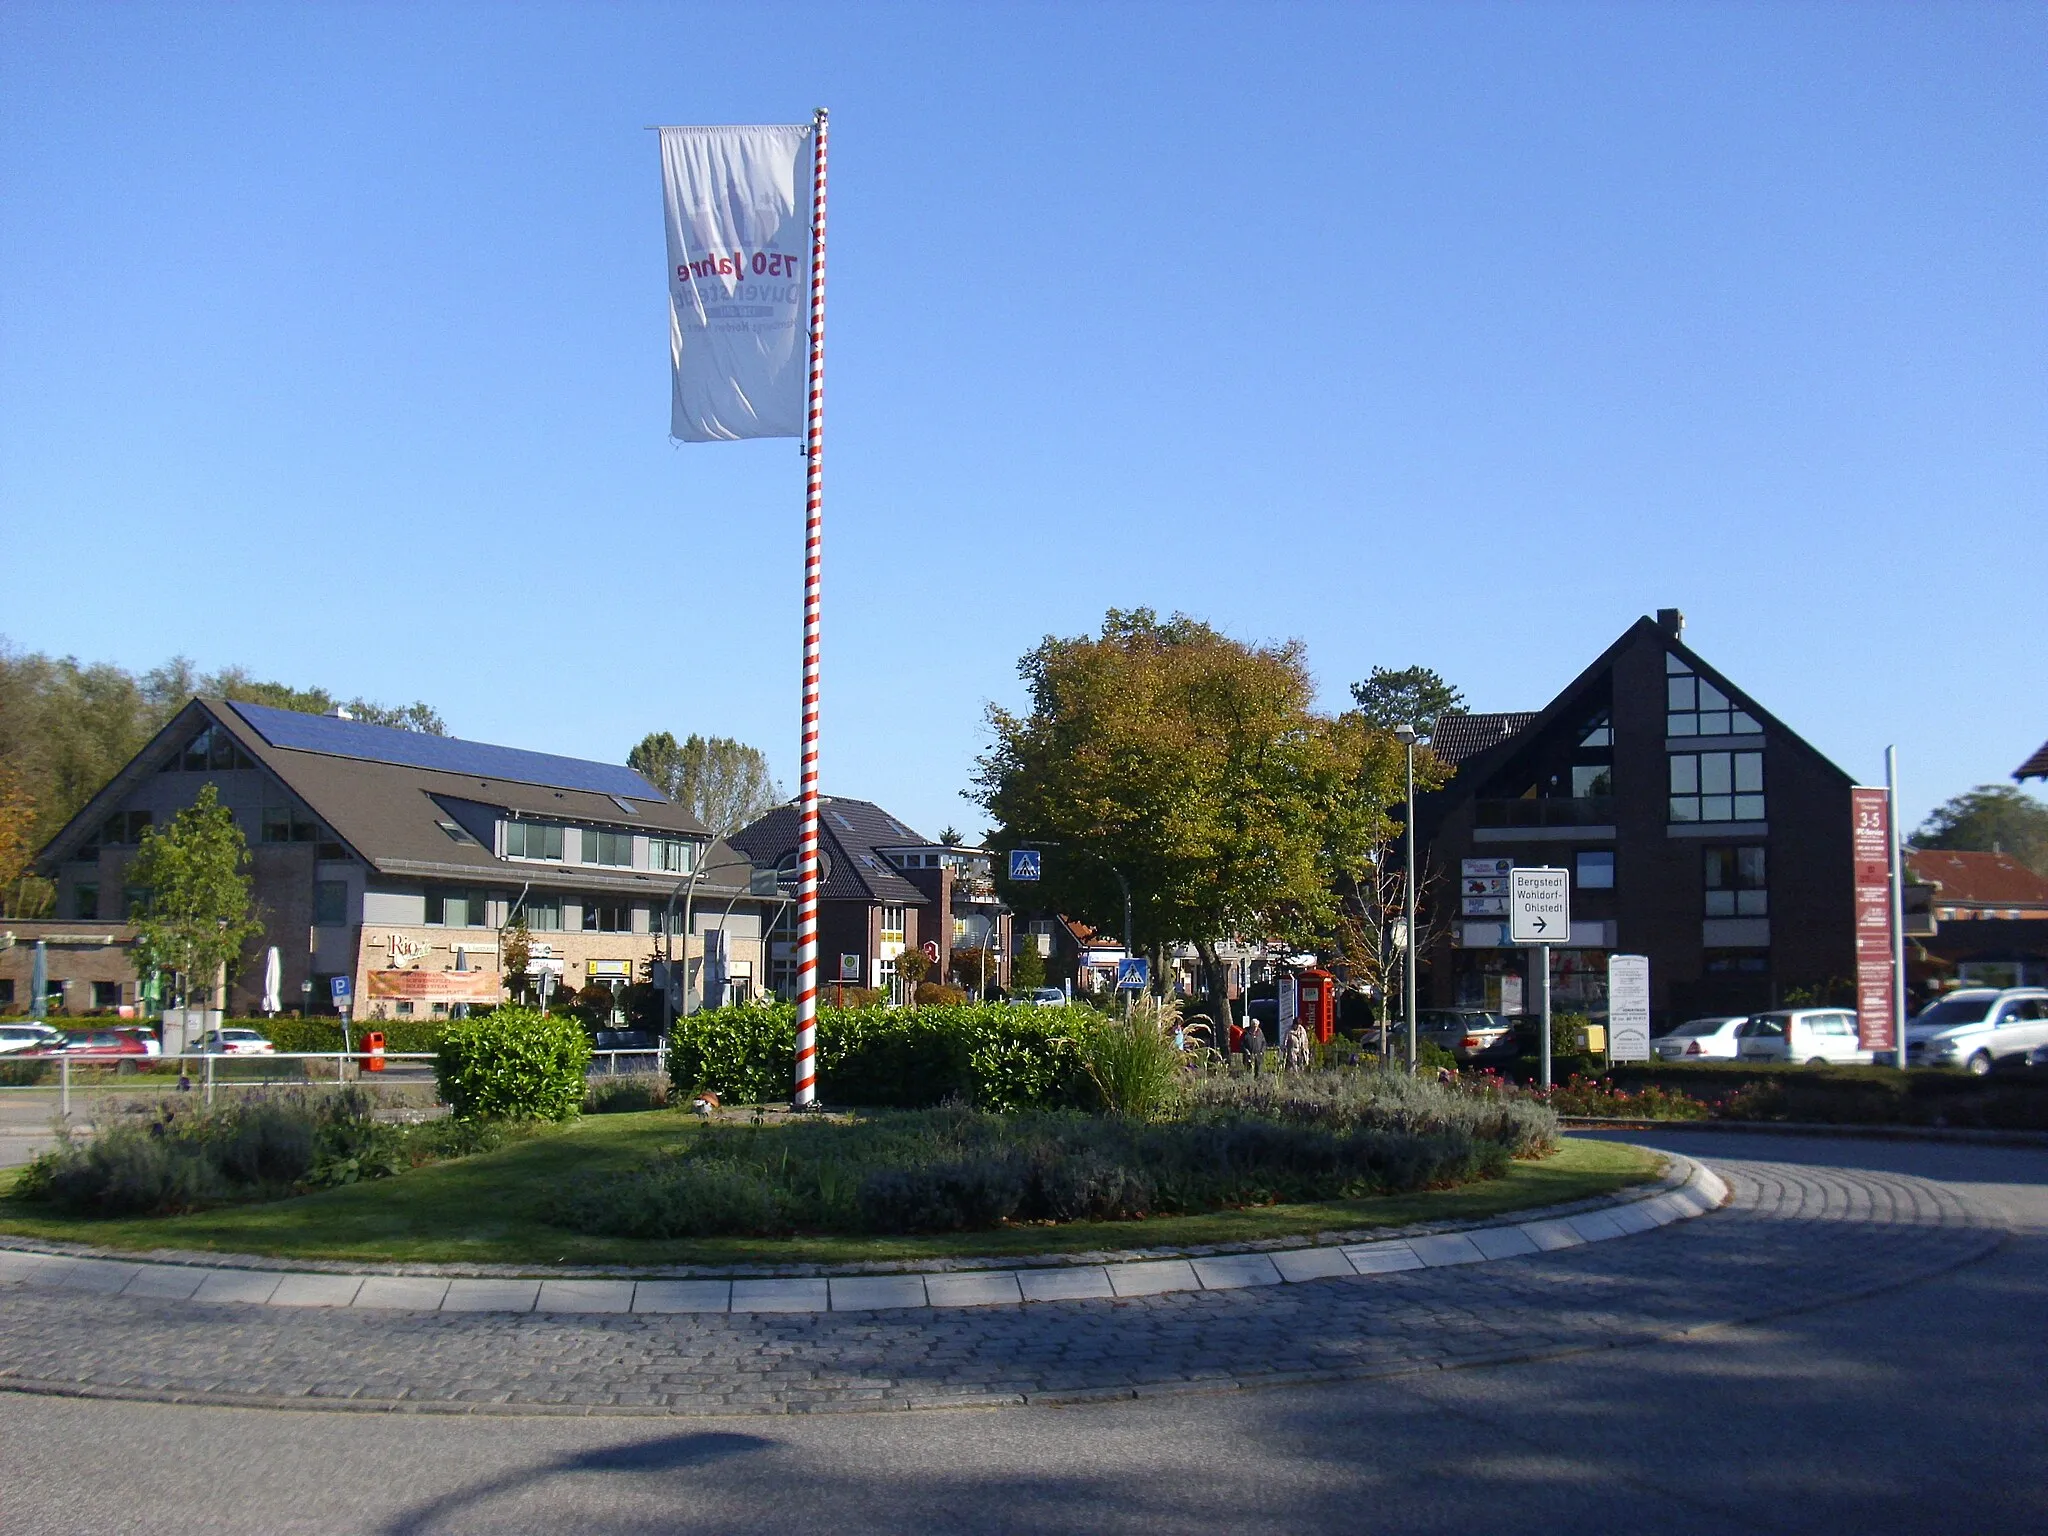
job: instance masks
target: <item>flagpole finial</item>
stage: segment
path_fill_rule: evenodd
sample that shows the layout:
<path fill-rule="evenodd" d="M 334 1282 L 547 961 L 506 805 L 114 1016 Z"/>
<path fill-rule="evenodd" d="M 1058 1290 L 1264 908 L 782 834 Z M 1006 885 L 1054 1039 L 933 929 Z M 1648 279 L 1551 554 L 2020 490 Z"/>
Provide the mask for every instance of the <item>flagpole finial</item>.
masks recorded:
<path fill-rule="evenodd" d="M 829 115 L 829 109 L 821 106 L 814 109 L 814 122 L 818 122 L 822 123 Z"/>

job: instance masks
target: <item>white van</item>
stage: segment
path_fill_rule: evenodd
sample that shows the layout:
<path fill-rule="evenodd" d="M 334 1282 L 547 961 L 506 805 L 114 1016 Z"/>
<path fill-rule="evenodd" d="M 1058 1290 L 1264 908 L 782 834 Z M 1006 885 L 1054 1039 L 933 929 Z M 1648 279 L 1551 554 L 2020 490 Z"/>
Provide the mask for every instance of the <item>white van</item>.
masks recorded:
<path fill-rule="evenodd" d="M 1738 1059 L 1800 1062 L 1809 1065 L 1848 1064 L 1870 1064 L 1874 1053 L 1859 1046 L 1856 1013 L 1850 1009 L 1784 1009 L 1753 1015 L 1736 1030 Z"/>

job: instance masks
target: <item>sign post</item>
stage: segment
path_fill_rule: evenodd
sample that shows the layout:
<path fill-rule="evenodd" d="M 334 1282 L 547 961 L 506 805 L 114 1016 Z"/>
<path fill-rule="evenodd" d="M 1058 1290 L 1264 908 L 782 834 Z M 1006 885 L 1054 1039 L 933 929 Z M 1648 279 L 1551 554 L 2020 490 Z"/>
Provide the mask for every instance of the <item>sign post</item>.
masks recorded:
<path fill-rule="evenodd" d="M 1608 960 L 1609 1062 L 1650 1061 L 1650 1008 L 1649 965 L 1648 956 L 1613 954 Z"/>
<path fill-rule="evenodd" d="M 1904 1044 L 1894 1023 L 1899 1000 L 1895 995 L 1894 853 L 1890 790 L 1882 787 L 1851 788 L 1854 921 L 1859 1047 L 1876 1052 L 1896 1050 L 1898 1063 L 1904 1066 Z"/>
<path fill-rule="evenodd" d="M 1561 868 L 1517 868 L 1510 871 L 1508 900 L 1511 943 L 1528 947 L 1529 965 L 1535 985 L 1539 1026 L 1540 1087 L 1547 1092 L 1552 1085 L 1550 946 L 1568 943 L 1571 930 L 1569 872 Z"/>

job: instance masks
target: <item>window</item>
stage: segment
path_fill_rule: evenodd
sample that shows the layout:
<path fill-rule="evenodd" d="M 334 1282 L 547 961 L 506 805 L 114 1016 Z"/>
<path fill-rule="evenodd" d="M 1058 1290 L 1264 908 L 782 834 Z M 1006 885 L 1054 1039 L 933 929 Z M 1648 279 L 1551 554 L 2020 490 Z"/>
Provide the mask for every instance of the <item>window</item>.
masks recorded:
<path fill-rule="evenodd" d="M 877 974 L 877 986 L 886 992 L 891 1002 L 900 1004 L 905 1001 L 900 993 L 896 962 L 893 958 L 878 961 Z"/>
<path fill-rule="evenodd" d="M 1710 682 L 1696 677 L 1690 668 L 1676 656 L 1667 654 L 1667 737 L 1712 737 L 1761 733 L 1761 724 Z"/>
<path fill-rule="evenodd" d="M 628 933 L 632 932 L 632 906 L 620 903 L 601 903 L 586 901 L 582 907 L 582 926 L 585 931 Z"/>
<path fill-rule="evenodd" d="M 180 755 L 165 767 L 190 771 L 245 769 L 254 767 L 250 759 L 243 753 L 230 734 L 216 725 L 210 725 L 195 736 Z"/>
<path fill-rule="evenodd" d="M 313 901 L 313 921 L 316 926 L 337 926 L 347 923 L 347 882 L 323 880 L 314 882 Z M 434 895 L 429 893 L 429 911 L 433 911 Z"/>
<path fill-rule="evenodd" d="M 1615 856 L 1613 850 L 1581 850 L 1575 856 L 1575 877 L 1579 889 L 1613 889 L 1615 882 Z"/>
<path fill-rule="evenodd" d="M 1575 764 L 1572 768 L 1572 798 L 1606 797 L 1612 794 L 1612 765 Z"/>
<path fill-rule="evenodd" d="M 121 1006 L 122 986 L 119 981 L 94 981 L 92 985 L 92 1005 L 95 1010 L 116 1010 Z"/>
<path fill-rule="evenodd" d="M 558 861 L 564 858 L 564 828 L 560 825 L 508 820 L 505 825 L 505 857 Z"/>
<path fill-rule="evenodd" d="M 293 805 L 267 805 L 262 812 L 261 840 L 265 843 L 294 843 L 319 841 L 319 826 L 309 813 Z"/>
<path fill-rule="evenodd" d="M 1672 754 L 1669 759 L 1670 787 L 1669 820 L 1674 823 L 1745 821 L 1763 820 L 1765 813 L 1762 751 L 1750 752 L 1716 752 Z"/>
<path fill-rule="evenodd" d="M 562 905 L 559 896 L 539 896 L 529 895 L 519 911 L 525 917 L 528 930 L 535 932 L 553 932 L 562 930 Z"/>
<path fill-rule="evenodd" d="M 414 1012 L 414 1004 L 408 1000 L 398 1000 L 394 1006 L 395 1014 L 399 1017 L 411 1017 Z"/>
<path fill-rule="evenodd" d="M 150 901 L 151 893 L 150 888 L 132 885 L 123 887 L 123 912 L 131 919 L 146 912 Z"/>
<path fill-rule="evenodd" d="M 112 846 L 140 843 L 143 832 L 153 824 L 153 813 L 149 811 L 132 811 L 113 815 L 103 824 L 99 837 L 100 844 Z"/>
<path fill-rule="evenodd" d="M 80 883 L 73 887 L 73 917 L 82 920 L 93 920 L 99 917 L 99 886 L 95 883 Z"/>
<path fill-rule="evenodd" d="M 425 921 L 428 925 L 459 927 L 488 927 L 486 891 L 470 889 L 430 889 L 426 892 Z"/>
<path fill-rule="evenodd" d="M 436 824 L 455 844 L 467 846 L 480 846 L 478 840 L 472 836 L 458 823 L 450 819 L 438 819 Z"/>
<path fill-rule="evenodd" d="M 1705 901 L 1705 916 L 1710 917 L 1743 917 L 1768 915 L 1765 848 L 1759 846 L 1711 846 L 1703 849 Z"/>
<path fill-rule="evenodd" d="M 583 863 L 630 868 L 633 863 L 633 833 L 586 828 L 582 834 Z"/>
<path fill-rule="evenodd" d="M 0 1007 L 12 1007 L 15 1002 L 15 981 L 11 978 L 0 978 Z"/>
<path fill-rule="evenodd" d="M 649 868 L 656 871 L 684 874 L 691 873 L 695 867 L 695 843 L 683 839 L 651 837 L 649 841 Z"/>
<path fill-rule="evenodd" d="M 905 940 L 906 924 L 906 907 L 885 905 L 882 909 L 881 928 L 881 942 L 902 944 Z"/>

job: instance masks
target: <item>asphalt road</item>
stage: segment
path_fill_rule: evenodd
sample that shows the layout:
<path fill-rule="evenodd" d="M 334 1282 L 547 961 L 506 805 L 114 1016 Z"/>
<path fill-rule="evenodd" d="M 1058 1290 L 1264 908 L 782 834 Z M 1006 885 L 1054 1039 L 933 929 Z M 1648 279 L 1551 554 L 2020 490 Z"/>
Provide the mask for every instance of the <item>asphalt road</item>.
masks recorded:
<path fill-rule="evenodd" d="M 958 1531 L 1503 1532 L 2037 1532 L 2048 1528 L 2048 1337 L 2048 1150 L 1660 1132 L 1651 1140 L 1698 1156 L 1883 1169 L 1956 1183 L 2004 1213 L 2014 1237 L 1985 1259 L 1893 1292 L 1815 1308 L 1771 1323 L 1715 1330 L 1675 1343 L 1378 1381 L 1071 1407 L 733 1420 L 465 1419 L 183 1407 L 0 1394 L 0 1528 L 8 1532 L 351 1532 Z"/>

